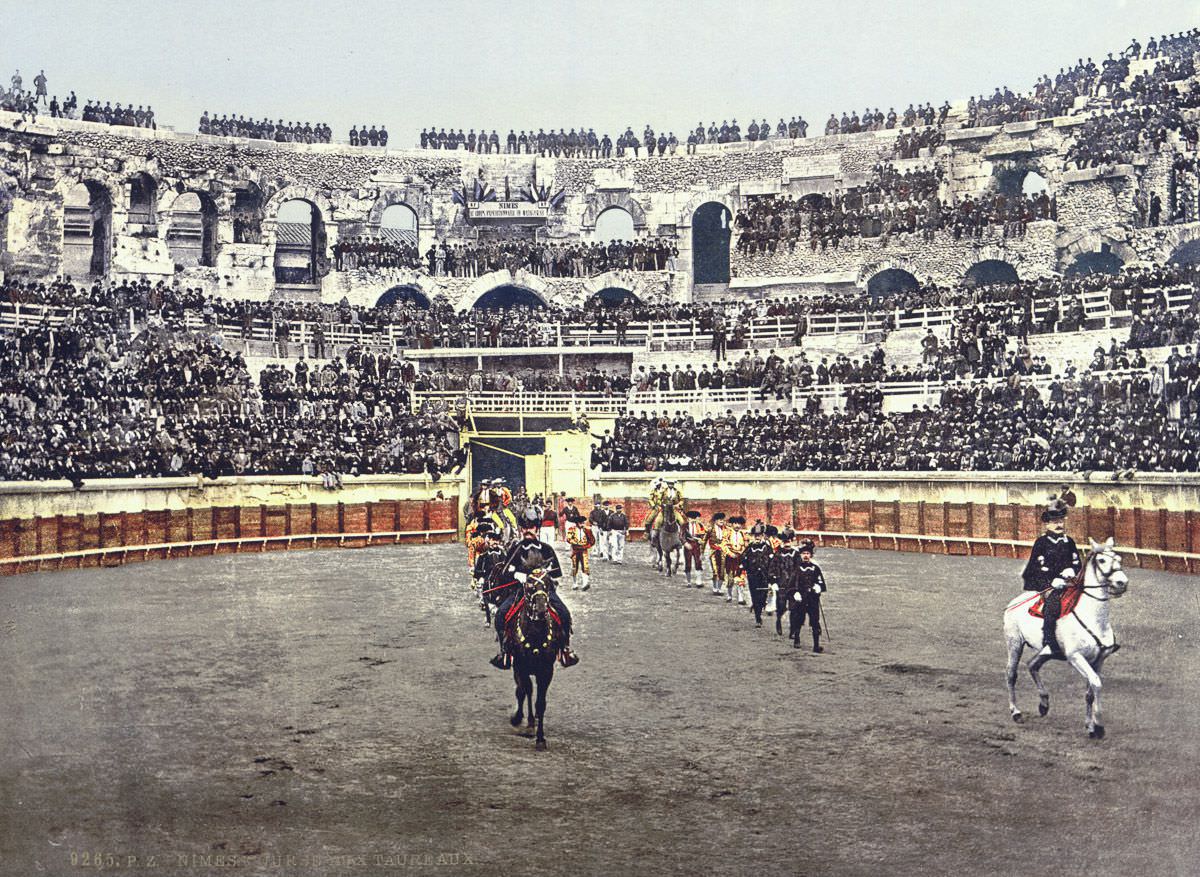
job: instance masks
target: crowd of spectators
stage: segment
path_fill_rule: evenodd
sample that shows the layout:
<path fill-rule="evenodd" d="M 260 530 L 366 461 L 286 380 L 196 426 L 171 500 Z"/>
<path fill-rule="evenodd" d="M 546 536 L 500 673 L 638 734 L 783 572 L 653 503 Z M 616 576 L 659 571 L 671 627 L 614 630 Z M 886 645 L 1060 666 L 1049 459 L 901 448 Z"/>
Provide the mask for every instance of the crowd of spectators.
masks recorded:
<path fill-rule="evenodd" d="M 339 239 L 333 249 L 336 270 L 402 268 L 417 270 L 424 266 L 416 244 L 408 241 L 387 239 L 368 236 L 357 236 L 346 239 Z"/>
<path fill-rule="evenodd" d="M 840 120 L 835 113 L 831 115 L 825 126 L 825 136 L 873 131 L 890 130 L 898 128 L 914 128 L 918 126 L 944 126 L 951 107 L 947 100 L 940 109 L 935 109 L 930 102 L 915 108 L 911 103 L 902 114 L 897 114 L 894 108 L 890 108 L 887 114 L 882 113 L 878 108 L 865 110 L 861 117 L 855 112 L 843 113 Z"/>
<path fill-rule="evenodd" d="M 1020 380 L 991 385 L 965 382 L 946 387 L 937 405 L 924 405 L 909 412 L 885 414 L 868 400 L 852 409 L 824 414 L 814 395 L 803 411 L 754 411 L 737 418 L 731 413 L 698 419 L 686 413 L 622 417 L 592 450 L 592 465 L 607 471 L 1046 471 L 1195 471 L 1200 461 L 1200 430 L 1193 415 L 1180 420 L 1169 418 L 1166 400 L 1152 392 L 1150 376 L 1125 378 L 1090 376 L 1052 381 L 1045 397 L 1031 384 Z M 1198 391 L 1195 379 L 1188 389 Z"/>
<path fill-rule="evenodd" d="M 944 202 L 937 196 L 943 176 L 942 167 L 898 172 L 891 164 L 878 166 L 868 184 L 827 195 L 814 194 L 799 198 L 775 195 L 748 196 L 735 218 L 737 250 L 747 255 L 774 254 L 784 245 L 790 252 L 807 240 L 812 250 L 835 248 L 847 237 L 880 238 L 886 241 L 891 235 L 920 233 L 924 241 L 931 241 L 938 230 L 946 229 L 956 238 L 980 238 L 989 227 L 999 227 L 1004 238 L 1024 236 L 1029 222 L 1057 218 L 1057 200 L 1044 191 L 1026 196 L 1007 196 L 999 192 Z"/>
<path fill-rule="evenodd" d="M 552 243 L 524 237 L 455 244 L 442 241 L 430 247 L 425 254 L 425 269 L 433 276 L 476 277 L 501 269 L 522 270 L 549 277 L 587 277 L 615 270 L 675 272 L 678 250 L 673 241 L 661 238 L 628 241 L 616 240 L 605 243 Z"/>
<path fill-rule="evenodd" d="M 282 118 L 276 122 L 266 119 L 258 121 L 239 115 L 211 116 L 206 109 L 199 120 L 198 129 L 199 133 L 208 135 L 246 138 L 280 142 L 313 143 L 331 143 L 333 130 L 326 123 L 294 122 L 285 123 Z"/>
<path fill-rule="evenodd" d="M 387 147 L 389 136 L 385 126 L 381 125 L 377 128 L 374 124 L 369 129 L 363 124 L 361 131 L 353 125 L 349 133 L 349 142 L 351 146 L 358 146 Z"/>
<path fill-rule="evenodd" d="M 458 442 L 459 424 L 444 413 L 427 410 L 412 414 L 409 391 L 413 376 L 386 356 L 352 348 L 343 361 L 335 358 L 310 375 L 302 357 L 291 371 L 268 367 L 261 377 L 261 389 L 252 379 L 240 354 L 224 349 L 220 336 L 187 331 L 151 316 L 142 332 L 131 334 L 123 313 L 106 306 L 81 308 L 63 323 L 22 326 L 0 336 L 0 480 L 68 479 L 77 484 L 88 478 L 182 475 L 309 474 L 426 473 L 435 478 L 466 461 Z"/>

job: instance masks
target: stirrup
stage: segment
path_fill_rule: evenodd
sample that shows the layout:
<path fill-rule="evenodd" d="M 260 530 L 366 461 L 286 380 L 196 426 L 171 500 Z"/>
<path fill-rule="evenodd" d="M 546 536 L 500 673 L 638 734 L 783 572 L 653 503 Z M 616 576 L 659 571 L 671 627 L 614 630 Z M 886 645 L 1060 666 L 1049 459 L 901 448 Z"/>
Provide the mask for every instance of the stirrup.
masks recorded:
<path fill-rule="evenodd" d="M 507 669 L 510 667 L 509 659 L 507 654 L 501 653 L 493 657 L 489 662 L 495 667 L 502 670 Z"/>
<path fill-rule="evenodd" d="M 568 647 L 565 647 L 560 650 L 559 659 L 561 664 L 564 668 L 573 666 L 579 662 L 578 656 Z"/>

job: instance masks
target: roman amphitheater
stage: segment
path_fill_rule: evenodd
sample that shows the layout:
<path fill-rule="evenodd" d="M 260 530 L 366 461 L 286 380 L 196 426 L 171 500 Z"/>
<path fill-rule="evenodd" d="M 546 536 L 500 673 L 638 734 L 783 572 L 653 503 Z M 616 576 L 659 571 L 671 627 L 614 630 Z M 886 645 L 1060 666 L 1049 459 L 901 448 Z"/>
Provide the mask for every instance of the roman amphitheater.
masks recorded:
<path fill-rule="evenodd" d="M 706 132 L 647 154 L 578 140 L 479 150 L 256 139 L 0 111 L 0 426 L 0 655 L 7 670 L 0 727 L 0 874 L 76 874 L 90 869 L 162 874 L 757 873 L 822 874 L 1199 873 L 1200 775 L 1196 573 L 1200 568 L 1200 81 L 1193 66 L 1200 36 L 1190 33 L 1015 94 L 904 116 L 832 119 L 821 131 Z M 559 670 L 546 713 L 547 752 L 508 725 L 512 680 L 487 664 L 496 647 L 471 586 L 481 484 L 501 478 L 513 510 L 551 519 L 564 569 L 568 504 L 603 529 L 586 590 L 558 586 L 573 615 L 578 666 Z M 1112 611 L 1121 651 L 1104 666 L 1105 739 L 1088 738 L 1082 677 L 1059 661 L 1045 671 L 1054 708 L 1033 718 L 1034 687 L 1022 668 L 1017 688 L 1028 718 L 1014 724 L 1005 698 L 1003 618 L 1052 497 L 1070 497 L 1066 530 L 1082 548 L 1112 537 L 1132 584 Z M 711 583 L 709 562 L 670 578 L 653 569 L 642 537 L 659 477 L 706 528 L 738 516 L 813 541 L 826 581 L 823 653 L 793 644 Z M 624 564 L 613 562 L 607 524 L 619 503 L 630 531 Z"/>

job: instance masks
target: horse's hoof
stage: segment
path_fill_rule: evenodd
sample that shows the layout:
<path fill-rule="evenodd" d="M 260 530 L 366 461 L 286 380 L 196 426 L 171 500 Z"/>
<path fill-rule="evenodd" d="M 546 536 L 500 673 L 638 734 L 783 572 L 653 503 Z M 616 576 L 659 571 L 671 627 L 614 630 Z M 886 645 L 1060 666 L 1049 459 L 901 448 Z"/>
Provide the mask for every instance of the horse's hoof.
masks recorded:
<path fill-rule="evenodd" d="M 519 727 L 523 720 L 523 716 L 518 713 L 514 713 L 510 718 L 510 724 L 514 727 Z"/>
<path fill-rule="evenodd" d="M 1049 711 L 1049 704 L 1044 702 L 1039 704 L 1038 710 L 1041 717 L 1045 717 Z"/>
<path fill-rule="evenodd" d="M 546 751 L 547 747 L 547 742 L 543 739 L 536 741 L 535 746 L 535 751 Z"/>
<path fill-rule="evenodd" d="M 1014 722 L 1019 724 L 1023 724 L 1024 720 L 1022 713 L 1018 711 L 1012 714 L 1012 718 Z"/>
<path fill-rule="evenodd" d="M 1105 728 L 1101 725 L 1096 725 L 1089 733 L 1090 738 L 1099 740 L 1105 738 Z"/>

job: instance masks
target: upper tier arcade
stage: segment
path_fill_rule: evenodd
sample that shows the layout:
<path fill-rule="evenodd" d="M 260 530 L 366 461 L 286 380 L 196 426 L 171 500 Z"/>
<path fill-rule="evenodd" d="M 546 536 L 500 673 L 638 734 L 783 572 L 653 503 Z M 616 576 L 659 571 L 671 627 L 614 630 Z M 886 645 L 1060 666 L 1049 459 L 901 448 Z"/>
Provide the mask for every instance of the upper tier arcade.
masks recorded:
<path fill-rule="evenodd" d="M 498 287 L 511 287 L 545 301 L 572 305 L 614 288 L 642 298 L 701 298 L 874 288 L 884 281 L 958 283 L 982 263 L 1001 263 L 1022 279 L 1068 271 L 1080 256 L 1124 263 L 1167 260 L 1196 230 L 1139 227 L 1137 201 L 1157 195 L 1165 205 L 1175 197 L 1173 140 L 1126 163 L 1080 169 L 1068 162 L 1071 146 L 1093 111 L 1082 105 L 1073 116 L 945 131 L 945 144 L 911 158 L 896 158 L 898 129 L 826 137 L 703 146 L 697 153 L 645 158 L 571 158 L 276 143 L 49 119 L 26 124 L 17 114 L 0 113 L 0 190 L 8 191 L 9 210 L 0 212 L 0 269 L 15 277 L 155 275 L 226 296 L 302 298 L 369 305 L 405 289 L 468 308 Z M 1019 198 L 1030 179 L 1042 181 L 1055 210 L 1026 224 L 1018 235 L 1001 222 L 964 235 L 945 227 L 878 234 L 864 230 L 820 246 L 806 234 L 795 247 L 746 248 L 736 218 L 764 198 L 855 197 L 877 190 L 881 175 L 923 174 L 937 181 L 931 197 L 948 209 L 970 199 Z M 572 248 L 615 236 L 630 242 L 659 242 L 675 252 L 669 263 L 630 263 L 625 270 L 589 274 L 572 262 Z M 405 243 L 405 261 L 388 267 L 339 265 L 337 244 L 374 239 Z M 435 259 L 432 247 L 472 247 L 481 255 L 467 270 Z M 531 247 L 546 254 L 546 263 L 531 268 L 524 260 Z M 913 202 L 868 203 L 883 215 Z"/>

